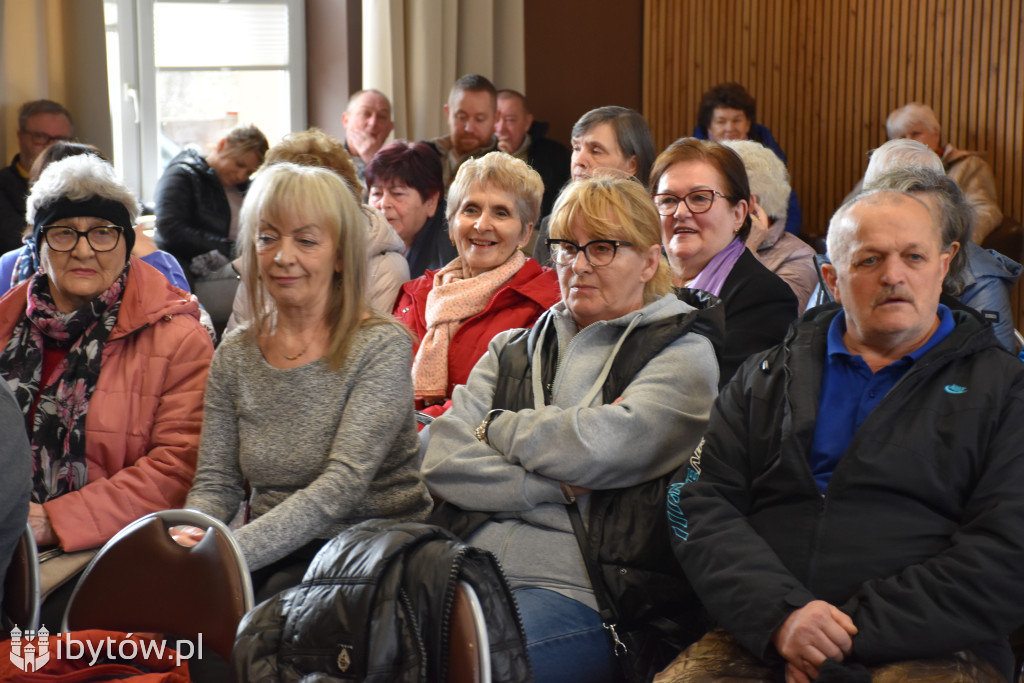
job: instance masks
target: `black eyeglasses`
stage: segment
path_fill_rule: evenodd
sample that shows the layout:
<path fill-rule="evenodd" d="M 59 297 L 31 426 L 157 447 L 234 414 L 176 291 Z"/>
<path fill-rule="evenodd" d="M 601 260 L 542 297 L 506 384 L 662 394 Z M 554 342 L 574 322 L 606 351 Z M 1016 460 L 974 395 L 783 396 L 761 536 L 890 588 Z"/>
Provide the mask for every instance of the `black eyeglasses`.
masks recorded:
<path fill-rule="evenodd" d="M 553 260 L 557 265 L 568 266 L 574 262 L 581 250 L 590 265 L 596 267 L 606 266 L 613 260 L 620 246 L 632 246 L 632 242 L 616 240 L 594 240 L 583 246 L 569 240 L 559 239 L 547 239 L 546 243 L 551 250 Z"/>
<path fill-rule="evenodd" d="M 50 249 L 59 252 L 69 252 L 75 249 L 80 238 L 85 237 L 90 247 L 97 252 L 105 252 L 113 250 L 117 245 L 121 234 L 124 228 L 117 226 L 96 226 L 84 231 L 80 231 L 67 226 L 55 225 L 42 228 L 43 237 Z"/>
<path fill-rule="evenodd" d="M 660 193 L 653 196 L 658 213 L 663 216 L 672 216 L 677 212 L 680 202 L 684 203 L 692 214 L 705 213 L 711 209 L 716 195 L 728 199 L 727 196 L 716 190 L 695 190 L 682 197 L 669 193 Z"/>
<path fill-rule="evenodd" d="M 71 136 L 52 136 L 44 132 L 22 130 L 21 133 L 29 136 L 33 143 L 40 145 L 48 145 L 54 142 L 67 142 L 73 139 Z"/>

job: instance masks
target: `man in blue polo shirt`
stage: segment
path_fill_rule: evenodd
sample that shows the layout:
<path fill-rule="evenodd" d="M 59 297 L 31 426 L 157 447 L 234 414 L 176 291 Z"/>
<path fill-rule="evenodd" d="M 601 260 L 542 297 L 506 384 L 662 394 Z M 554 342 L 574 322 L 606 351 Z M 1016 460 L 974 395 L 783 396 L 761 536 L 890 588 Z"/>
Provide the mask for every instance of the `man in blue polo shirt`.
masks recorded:
<path fill-rule="evenodd" d="M 942 281 L 957 244 L 943 244 L 939 219 L 919 198 L 899 192 L 877 191 L 857 197 L 837 211 L 830 224 L 827 244 L 834 263 L 822 270 L 838 304 L 812 312 L 792 328 L 783 344 L 746 363 L 716 401 L 705 438 L 669 488 L 668 505 L 674 551 L 717 627 L 682 654 L 658 681 L 693 681 L 740 675 L 768 680 L 784 671 L 787 681 L 829 680 L 832 675 L 888 681 L 891 675 L 928 675 L 944 680 L 998 680 L 1011 677 L 1013 662 L 1006 635 L 1024 621 L 1024 455 L 1024 366 L 1003 350 L 983 318 L 939 305 Z"/>

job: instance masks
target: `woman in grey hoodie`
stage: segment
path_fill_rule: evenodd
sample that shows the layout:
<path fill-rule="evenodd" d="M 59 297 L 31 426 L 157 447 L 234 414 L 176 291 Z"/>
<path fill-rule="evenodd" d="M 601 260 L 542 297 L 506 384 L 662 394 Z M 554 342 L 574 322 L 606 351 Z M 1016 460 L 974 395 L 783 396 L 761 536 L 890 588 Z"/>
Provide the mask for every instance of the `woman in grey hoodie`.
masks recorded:
<path fill-rule="evenodd" d="M 671 293 L 667 265 L 661 253 L 659 219 L 647 192 L 631 180 L 602 178 L 581 181 L 567 188 L 556 204 L 549 239 L 563 297 L 528 331 L 514 330 L 497 335 L 463 387 L 454 389 L 452 410 L 435 422 L 421 471 L 433 494 L 464 510 L 488 512 L 488 520 L 464 540 L 496 553 L 516 592 L 536 680 L 618 680 L 611 642 L 598 615 L 598 604 L 565 506 L 575 499 L 586 515 L 592 492 L 633 486 L 660 477 L 682 463 L 698 443 L 717 392 L 719 372 L 712 342 L 683 321 L 700 313 Z M 517 356 L 527 371 L 518 385 L 509 384 L 508 371 Z M 639 365 L 635 357 L 646 354 L 652 356 Z"/>

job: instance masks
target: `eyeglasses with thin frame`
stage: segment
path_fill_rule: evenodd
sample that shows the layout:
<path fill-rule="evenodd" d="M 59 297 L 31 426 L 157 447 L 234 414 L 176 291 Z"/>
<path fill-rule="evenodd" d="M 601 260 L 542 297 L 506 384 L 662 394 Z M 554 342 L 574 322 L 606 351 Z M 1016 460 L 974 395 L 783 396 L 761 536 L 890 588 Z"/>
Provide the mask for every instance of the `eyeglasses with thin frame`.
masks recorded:
<path fill-rule="evenodd" d="M 655 205 L 659 214 L 663 216 L 673 216 L 678 210 L 680 202 L 684 202 L 691 213 L 698 214 L 707 212 L 712 208 L 715 196 L 721 197 L 728 200 L 727 196 L 716 190 L 706 189 L 693 191 L 681 197 L 671 193 L 660 193 L 653 196 Z"/>
<path fill-rule="evenodd" d="M 48 145 L 54 142 L 67 142 L 73 139 L 71 136 L 52 136 L 44 132 L 36 131 L 22 130 L 20 132 L 30 137 L 33 143 L 37 145 Z"/>
<path fill-rule="evenodd" d="M 90 247 L 96 252 L 107 252 L 116 248 L 121 234 L 125 228 L 113 225 L 97 226 L 81 231 L 68 226 L 54 225 L 42 228 L 43 238 L 51 250 L 59 252 L 69 252 L 74 250 L 80 238 L 85 237 Z"/>
<path fill-rule="evenodd" d="M 551 250 L 552 259 L 557 265 L 567 266 L 573 264 L 581 250 L 590 265 L 596 267 L 606 266 L 614 259 L 620 246 L 633 246 L 632 242 L 617 240 L 594 240 L 584 245 L 580 245 L 572 241 L 563 239 L 547 239 L 546 243 Z"/>

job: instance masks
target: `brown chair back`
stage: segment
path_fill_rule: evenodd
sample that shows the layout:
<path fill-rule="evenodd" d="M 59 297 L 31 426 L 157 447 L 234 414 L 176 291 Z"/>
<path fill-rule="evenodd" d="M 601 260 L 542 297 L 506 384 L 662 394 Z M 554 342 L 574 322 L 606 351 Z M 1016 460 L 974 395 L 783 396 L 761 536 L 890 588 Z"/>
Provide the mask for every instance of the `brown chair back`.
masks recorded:
<path fill-rule="evenodd" d="M 26 524 L 26 529 L 18 543 L 7 570 L 3 587 L 3 607 L 5 619 L 9 621 L 8 626 L 18 625 L 23 631 L 36 631 L 39 626 L 41 604 L 40 571 L 37 548 L 30 524 Z"/>
<path fill-rule="evenodd" d="M 464 581 L 460 581 L 456 586 L 450 617 L 449 650 L 448 683 L 489 683 L 491 679 L 489 658 L 490 650 L 482 609 L 479 601 L 471 586 Z"/>
<path fill-rule="evenodd" d="M 148 515 L 125 528 L 97 553 L 79 580 L 64 616 L 62 631 L 98 628 L 119 631 L 168 633 L 195 640 L 202 634 L 203 645 L 212 649 L 226 661 L 230 661 L 238 622 L 253 605 L 251 578 L 244 560 L 230 532 L 219 520 L 193 510 L 171 510 Z M 208 529 L 205 537 L 192 548 L 183 547 L 169 536 L 169 527 L 184 524 Z"/>

